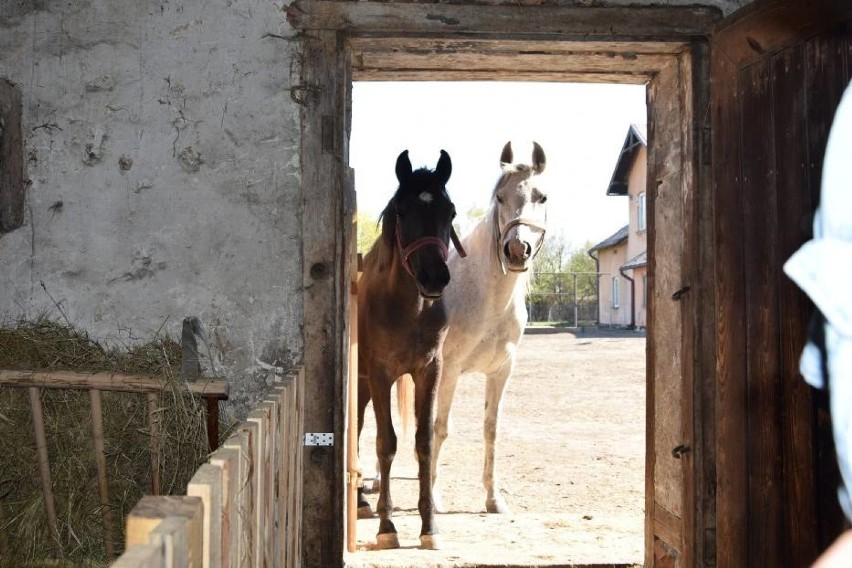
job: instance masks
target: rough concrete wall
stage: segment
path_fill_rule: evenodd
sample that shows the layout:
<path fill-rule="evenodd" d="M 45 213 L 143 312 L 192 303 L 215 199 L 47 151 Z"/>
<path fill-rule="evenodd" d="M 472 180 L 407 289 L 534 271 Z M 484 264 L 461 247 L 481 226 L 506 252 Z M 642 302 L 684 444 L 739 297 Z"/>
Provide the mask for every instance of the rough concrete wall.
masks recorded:
<path fill-rule="evenodd" d="M 46 314 L 88 330 L 93 337 L 113 343 L 147 340 L 161 330 L 178 339 L 183 317 L 197 315 L 209 332 L 216 372 L 232 379 L 232 409 L 239 415 L 265 391 L 264 383 L 273 379 L 267 366 L 289 367 L 301 359 L 300 127 L 298 106 L 290 99 L 289 86 L 298 81 L 297 43 L 285 37 L 292 34 L 281 10 L 285 2 L 246 0 L 204 2 L 165 0 L 92 0 L 75 2 L 7 0 L 0 5 L 0 77 L 14 82 L 23 94 L 23 123 L 28 179 L 25 227 L 0 236 L 0 322 Z"/>

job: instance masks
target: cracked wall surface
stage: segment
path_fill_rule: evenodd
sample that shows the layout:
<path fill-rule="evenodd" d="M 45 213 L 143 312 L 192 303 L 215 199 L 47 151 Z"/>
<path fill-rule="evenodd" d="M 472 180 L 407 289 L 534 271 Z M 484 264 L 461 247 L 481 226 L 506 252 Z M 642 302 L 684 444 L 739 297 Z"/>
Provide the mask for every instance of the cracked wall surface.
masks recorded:
<path fill-rule="evenodd" d="M 296 47 L 280 1 L 195 2 L 136 0 L 96 0 L 77 2 L 11 0 L 0 5 L 0 76 L 14 83 L 22 94 L 27 190 L 24 226 L 0 237 L 0 323 L 44 315 L 76 325 L 103 342 L 126 344 L 147 340 L 160 331 L 178 340 L 184 316 L 197 316 L 206 328 L 216 368 L 205 371 L 231 379 L 232 406 L 239 415 L 262 394 L 278 369 L 297 365 L 302 355 L 299 146 L 299 110 L 287 91 L 298 79 Z"/>
<path fill-rule="evenodd" d="M 179 338 L 183 318 L 196 315 L 206 327 L 212 353 L 206 373 L 224 375 L 232 381 L 232 406 L 239 415 L 261 396 L 278 371 L 300 363 L 302 355 L 300 132 L 299 106 L 289 91 L 299 82 L 298 43 L 284 16 L 285 1 L 237 0 L 194 2 L 175 0 L 87 0 L 79 2 L 8 0 L 0 3 L 0 78 L 12 81 L 22 94 L 27 187 L 24 226 L 0 236 L 0 324 L 43 315 L 75 324 L 103 342 L 128 344 L 147 340 L 160 331 Z M 595 6 L 627 4 L 688 5 L 694 0 L 555 0 L 546 3 Z M 708 0 L 699 3 L 730 13 L 748 0 Z"/>

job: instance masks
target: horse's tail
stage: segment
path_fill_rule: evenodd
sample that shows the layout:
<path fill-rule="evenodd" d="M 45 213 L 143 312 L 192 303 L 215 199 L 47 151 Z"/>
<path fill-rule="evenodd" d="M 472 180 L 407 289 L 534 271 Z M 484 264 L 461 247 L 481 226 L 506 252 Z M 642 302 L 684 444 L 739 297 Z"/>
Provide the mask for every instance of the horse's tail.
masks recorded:
<path fill-rule="evenodd" d="M 414 413 L 414 386 L 413 379 L 410 374 L 403 374 L 397 382 L 397 400 L 398 412 L 401 418 L 402 426 L 403 436 L 407 435 L 410 420 Z"/>

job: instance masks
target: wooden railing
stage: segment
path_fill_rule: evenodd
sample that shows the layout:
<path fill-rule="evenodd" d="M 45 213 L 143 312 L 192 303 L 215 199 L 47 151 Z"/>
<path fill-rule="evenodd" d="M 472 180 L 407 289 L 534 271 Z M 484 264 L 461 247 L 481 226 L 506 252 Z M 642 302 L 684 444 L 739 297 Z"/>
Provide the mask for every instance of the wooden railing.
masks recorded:
<path fill-rule="evenodd" d="M 54 541 L 58 541 L 57 517 L 52 488 L 50 461 L 42 402 L 42 389 L 58 389 L 87 390 L 89 394 L 92 420 L 92 432 L 97 470 L 99 495 L 104 527 L 104 548 L 107 558 L 114 558 L 113 537 L 109 530 L 113 525 L 107 477 L 101 395 L 103 391 L 146 394 L 149 413 L 151 468 L 151 491 L 155 496 L 160 493 L 159 461 L 160 447 L 158 396 L 169 388 L 167 381 L 158 377 L 125 373 L 99 372 L 12 370 L 0 369 L 0 387 L 27 388 L 29 396 L 39 471 L 49 534 Z M 221 379 L 200 379 L 186 384 L 188 391 L 206 399 L 208 442 L 212 451 L 218 444 L 218 401 L 228 398 L 228 383 Z"/>
<path fill-rule="evenodd" d="M 303 429 L 302 372 L 290 376 L 272 390 L 198 470 L 190 482 L 185 496 L 143 497 L 127 517 L 126 550 L 111 566 L 115 568 L 215 567 L 224 566 L 236 567 L 291 568 L 300 566 L 302 458 Z"/>

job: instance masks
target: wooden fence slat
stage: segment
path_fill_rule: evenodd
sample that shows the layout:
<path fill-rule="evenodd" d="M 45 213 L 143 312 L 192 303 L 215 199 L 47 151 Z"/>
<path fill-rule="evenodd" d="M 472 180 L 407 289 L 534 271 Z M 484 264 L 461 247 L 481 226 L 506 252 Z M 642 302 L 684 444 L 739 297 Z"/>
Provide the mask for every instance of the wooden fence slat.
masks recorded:
<path fill-rule="evenodd" d="M 256 515 L 258 531 L 256 548 L 259 566 L 269 566 L 271 562 L 271 544 L 273 540 L 272 525 L 272 491 L 273 487 L 272 470 L 272 410 L 268 403 L 261 403 L 257 408 L 248 414 L 247 421 L 256 423 L 258 428 L 256 469 L 257 489 L 257 502 Z"/>
<path fill-rule="evenodd" d="M 209 461 L 210 465 L 217 468 L 221 471 L 221 498 L 222 510 L 221 533 L 221 558 L 224 566 L 238 566 L 239 558 L 239 533 L 241 526 L 237 500 L 239 473 L 241 457 L 238 449 L 221 447 L 212 454 Z"/>
<path fill-rule="evenodd" d="M 202 567 L 207 568 L 219 568 L 222 563 L 222 515 L 223 511 L 222 502 L 222 469 L 209 464 L 203 464 L 196 472 L 187 487 L 187 495 L 201 498 L 203 506 L 203 544 Z"/>
<path fill-rule="evenodd" d="M 304 449 L 302 443 L 304 428 L 304 368 L 301 368 L 293 378 L 292 422 L 290 433 L 290 447 L 293 454 L 291 466 L 292 472 L 290 484 L 293 497 L 289 501 L 293 510 L 291 523 L 288 528 L 291 541 L 288 546 L 291 550 L 291 566 L 300 566 L 302 555 L 302 527 L 303 489 Z"/>
<path fill-rule="evenodd" d="M 282 385 L 278 384 L 267 393 L 264 403 L 271 405 L 272 415 L 270 437 L 272 444 L 272 460 L 269 480 L 272 484 L 272 491 L 270 497 L 270 505 L 273 510 L 271 520 L 274 528 L 271 546 L 271 566 L 284 566 L 281 562 L 281 551 L 284 547 L 284 526 L 286 516 L 282 496 L 283 487 L 281 484 L 280 471 L 284 468 L 287 445 L 286 439 L 282 435 L 287 410 L 282 399 L 284 389 Z"/>
<path fill-rule="evenodd" d="M 166 517 L 157 527 L 152 530 L 149 538 L 151 543 L 161 546 L 166 568 L 190 568 L 189 558 L 187 524 L 182 517 Z"/>
<path fill-rule="evenodd" d="M 101 392 L 99 390 L 93 389 L 89 391 L 92 426 L 98 481 L 99 496 L 102 510 L 104 545 L 106 557 L 111 560 L 114 556 L 113 539 L 113 516 L 109 501 L 108 481 L 107 477 Z"/>
<path fill-rule="evenodd" d="M 290 481 L 293 474 L 291 428 L 292 416 L 294 409 L 291 403 L 292 399 L 292 381 L 287 380 L 280 387 L 278 396 L 282 406 L 282 416 L 279 435 L 282 441 L 281 460 L 278 467 L 277 480 L 279 486 L 278 503 L 280 513 L 278 566 L 292 566 L 292 553 L 289 543 L 290 528 L 292 521 L 291 501 L 293 497 Z"/>
<path fill-rule="evenodd" d="M 29 392 L 38 463 L 48 523 L 48 529 L 52 539 L 57 543 L 59 541 L 55 508 L 51 479 L 43 412 L 39 388 L 30 387 Z"/>
<path fill-rule="evenodd" d="M 249 432 L 242 430 L 238 430 L 231 435 L 222 446 L 236 450 L 239 456 L 238 465 L 235 475 L 237 487 L 235 506 L 236 517 L 238 521 L 237 541 L 235 554 L 238 560 L 236 565 L 242 567 L 252 567 L 253 550 L 252 549 L 253 537 L 251 520 L 253 515 L 253 485 L 250 474 L 251 470 L 251 437 Z"/>
<path fill-rule="evenodd" d="M 203 507 L 201 499 L 197 497 L 177 496 L 143 496 L 131 511 L 127 519 L 126 527 L 126 549 L 139 544 L 145 544 L 150 542 L 151 534 L 166 518 L 173 517 L 183 518 L 186 526 L 186 534 L 188 557 L 188 567 L 193 568 L 201 568 L 201 551 L 203 520 Z"/>
<path fill-rule="evenodd" d="M 244 528 L 245 535 L 250 552 L 250 563 L 246 565 L 258 568 L 262 567 L 262 556 L 261 551 L 262 531 L 261 520 L 263 479 L 262 478 L 262 441 L 264 433 L 261 431 L 260 422 L 247 420 L 239 426 L 238 430 L 247 433 L 249 442 L 248 448 L 249 468 L 248 484 L 251 489 L 250 511 L 247 523 Z"/>
<path fill-rule="evenodd" d="M 268 510 L 266 521 L 269 531 L 269 539 L 266 544 L 267 550 L 268 566 L 277 566 L 276 552 L 281 545 L 280 531 L 281 523 L 281 510 L 278 499 L 281 488 L 277 476 L 277 472 L 282 466 L 282 441 L 280 437 L 280 427 L 282 419 L 282 409 L 280 398 L 276 395 L 281 391 L 278 386 L 269 391 L 261 406 L 269 409 L 269 425 L 268 436 L 269 458 L 265 475 L 268 482 L 268 489 L 266 499 Z"/>
<path fill-rule="evenodd" d="M 158 399 L 157 393 L 150 393 L 147 395 L 148 407 L 148 413 L 150 433 L 151 475 L 151 490 L 153 495 L 160 495 L 161 491 L 160 480 L 160 468 L 159 464 L 160 450 L 160 437 Z"/>
<path fill-rule="evenodd" d="M 118 559 L 110 565 L 110 568 L 166 568 L 166 564 L 163 553 L 161 544 L 145 544 L 135 546 L 126 550 Z"/>

